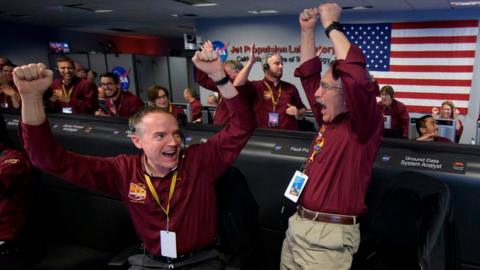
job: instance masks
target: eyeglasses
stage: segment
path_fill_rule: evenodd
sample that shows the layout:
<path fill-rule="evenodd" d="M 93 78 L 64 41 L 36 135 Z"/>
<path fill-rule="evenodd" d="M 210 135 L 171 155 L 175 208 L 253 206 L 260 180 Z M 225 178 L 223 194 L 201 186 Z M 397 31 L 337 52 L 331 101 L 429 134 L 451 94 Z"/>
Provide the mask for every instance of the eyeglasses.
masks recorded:
<path fill-rule="evenodd" d="M 167 95 L 163 95 L 161 96 L 157 96 L 156 99 L 166 99 L 167 97 Z"/>
<path fill-rule="evenodd" d="M 110 87 L 116 84 L 112 83 L 101 83 L 101 86 L 104 87 Z"/>
<path fill-rule="evenodd" d="M 327 90 L 330 89 L 336 89 L 340 90 L 344 89 L 342 87 L 334 86 L 328 84 L 324 82 L 320 82 L 320 87 Z"/>

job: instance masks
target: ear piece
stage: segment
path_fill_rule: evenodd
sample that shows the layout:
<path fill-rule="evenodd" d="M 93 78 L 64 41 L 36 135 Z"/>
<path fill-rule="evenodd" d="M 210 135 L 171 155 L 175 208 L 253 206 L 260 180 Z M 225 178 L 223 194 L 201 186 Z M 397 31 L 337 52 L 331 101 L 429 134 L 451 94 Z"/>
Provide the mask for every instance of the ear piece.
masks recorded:
<path fill-rule="evenodd" d="M 268 59 L 272 56 L 272 54 L 268 54 L 263 58 L 262 63 L 262 67 L 264 72 L 266 72 L 270 68 L 268 63 Z"/>

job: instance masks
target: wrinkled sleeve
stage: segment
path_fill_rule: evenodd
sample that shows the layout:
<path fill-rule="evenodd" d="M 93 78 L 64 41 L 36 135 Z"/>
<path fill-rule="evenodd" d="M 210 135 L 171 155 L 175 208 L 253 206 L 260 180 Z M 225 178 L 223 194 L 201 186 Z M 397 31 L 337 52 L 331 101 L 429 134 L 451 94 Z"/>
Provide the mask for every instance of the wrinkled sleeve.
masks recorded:
<path fill-rule="evenodd" d="M 316 102 L 315 97 L 315 93 L 319 86 L 321 78 L 320 74 L 322 70 L 322 65 L 318 57 L 315 57 L 301 64 L 295 71 L 294 76 L 300 78 L 302 85 L 307 97 L 311 109 L 318 124 L 320 125 L 323 123 L 321 111 L 321 106 Z"/>
<path fill-rule="evenodd" d="M 75 112 L 78 113 L 90 114 L 94 114 L 97 109 L 98 105 L 98 92 L 96 85 L 92 83 L 82 84 L 80 89 L 79 89 L 82 93 L 78 95 L 83 99 L 74 99 L 70 100 L 69 105 L 73 107 Z"/>
<path fill-rule="evenodd" d="M 67 151 L 56 142 L 50 129 L 48 121 L 38 126 L 32 126 L 21 123 L 21 133 L 25 150 L 28 154 L 33 165 L 40 169 L 65 180 L 114 197 L 119 197 L 120 193 L 116 185 L 122 178 L 120 171 L 125 165 L 121 160 L 121 156 L 114 158 L 104 158 L 82 155 Z"/>
<path fill-rule="evenodd" d="M 207 74 L 200 70 L 196 68 L 195 69 L 195 79 L 198 84 L 203 87 L 207 89 L 212 91 L 219 92 L 219 91 L 214 81 L 210 78 L 209 78 Z"/>
<path fill-rule="evenodd" d="M 337 61 L 333 69 L 334 76 L 338 76 L 342 81 L 347 107 L 350 116 L 352 131 L 356 133 L 360 141 L 366 141 L 371 135 L 372 131 L 376 130 L 378 125 L 381 120 L 381 115 L 377 106 L 376 97 L 378 90 L 374 82 L 369 79 L 365 65 L 365 59 L 359 48 L 355 45 L 351 45 L 348 53 L 346 59 Z"/>
<path fill-rule="evenodd" d="M 195 160 L 201 163 L 200 167 L 205 168 L 204 173 L 210 174 L 210 179 L 214 181 L 234 162 L 253 133 L 254 127 L 253 117 L 244 95 L 238 95 L 233 98 L 224 100 L 229 113 L 228 121 L 224 127 L 204 144 L 194 145 L 189 148 L 188 156 L 191 154 L 195 157 L 202 157 Z"/>

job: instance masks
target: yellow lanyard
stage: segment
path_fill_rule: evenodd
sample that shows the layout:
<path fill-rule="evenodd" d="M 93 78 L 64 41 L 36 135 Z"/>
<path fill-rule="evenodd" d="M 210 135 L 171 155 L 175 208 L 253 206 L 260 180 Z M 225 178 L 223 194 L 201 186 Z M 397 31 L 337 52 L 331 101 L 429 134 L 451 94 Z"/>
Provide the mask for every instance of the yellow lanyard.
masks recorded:
<path fill-rule="evenodd" d="M 73 91 L 73 86 L 68 89 L 68 92 L 67 90 L 63 84 L 62 85 L 63 94 L 65 97 L 66 103 L 69 103 L 70 97 Z"/>
<path fill-rule="evenodd" d="M 271 96 L 273 107 L 273 111 L 275 112 L 277 104 L 278 104 L 280 97 L 282 93 L 282 91 L 280 82 L 279 81 L 278 97 L 275 99 L 273 91 L 267 82 L 264 81 L 264 83 L 266 86 Z"/>
<path fill-rule="evenodd" d="M 315 145 L 314 145 L 312 153 L 308 160 L 309 162 L 313 161 L 315 157 L 320 151 L 322 149 L 325 142 L 324 134 L 326 130 L 326 126 L 324 125 L 322 125 L 321 129 L 320 127 L 319 133 L 315 141 Z"/>
<path fill-rule="evenodd" d="M 173 105 L 169 104 L 169 112 L 172 113 L 172 106 Z"/>
<path fill-rule="evenodd" d="M 154 188 L 150 178 L 146 173 L 145 175 L 145 179 L 151 193 L 155 199 L 157 203 L 161 208 L 166 215 L 167 219 L 167 227 L 166 229 L 168 232 L 169 228 L 169 218 L 170 202 L 173 196 L 174 191 L 177 177 L 177 171 L 176 171 L 173 176 L 171 182 L 168 200 L 166 209 L 161 205 L 159 197 Z"/>

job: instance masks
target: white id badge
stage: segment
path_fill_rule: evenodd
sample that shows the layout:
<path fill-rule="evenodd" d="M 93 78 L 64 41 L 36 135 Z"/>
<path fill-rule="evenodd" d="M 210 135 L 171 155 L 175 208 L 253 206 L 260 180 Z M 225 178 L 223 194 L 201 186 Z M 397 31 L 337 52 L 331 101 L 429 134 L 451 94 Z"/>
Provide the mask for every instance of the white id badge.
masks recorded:
<path fill-rule="evenodd" d="M 62 112 L 66 114 L 72 114 L 73 112 L 72 107 L 64 107 L 63 109 L 62 107 Z"/>
<path fill-rule="evenodd" d="M 173 258 L 177 258 L 176 239 L 176 233 L 174 232 L 161 230 L 160 233 L 161 251 L 161 255 L 166 257 Z"/>
<path fill-rule="evenodd" d="M 271 112 L 269 113 L 268 122 L 268 126 L 271 127 L 278 127 L 279 125 L 279 114 L 275 112 Z"/>
<path fill-rule="evenodd" d="M 289 199 L 293 201 L 293 202 L 297 202 L 299 197 L 305 186 L 308 179 L 307 175 L 299 171 L 296 171 L 291 180 L 286 190 L 284 195 Z"/>

